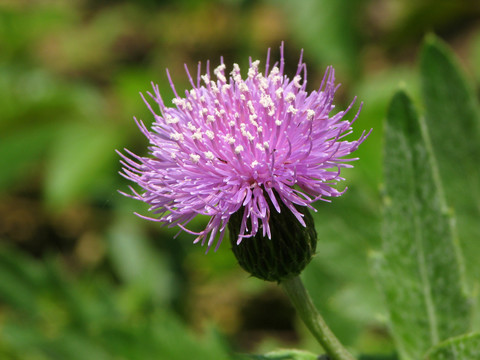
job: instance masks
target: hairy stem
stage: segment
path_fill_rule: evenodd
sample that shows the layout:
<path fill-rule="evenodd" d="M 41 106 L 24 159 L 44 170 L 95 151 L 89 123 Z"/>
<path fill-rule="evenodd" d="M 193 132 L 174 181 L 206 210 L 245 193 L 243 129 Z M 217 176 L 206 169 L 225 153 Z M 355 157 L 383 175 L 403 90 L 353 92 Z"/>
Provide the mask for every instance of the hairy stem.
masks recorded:
<path fill-rule="evenodd" d="M 299 276 L 296 276 L 280 282 L 286 292 L 304 323 L 324 349 L 331 360 L 355 360 L 353 356 L 347 351 L 332 332 L 327 325 L 320 314 L 315 307 Z"/>

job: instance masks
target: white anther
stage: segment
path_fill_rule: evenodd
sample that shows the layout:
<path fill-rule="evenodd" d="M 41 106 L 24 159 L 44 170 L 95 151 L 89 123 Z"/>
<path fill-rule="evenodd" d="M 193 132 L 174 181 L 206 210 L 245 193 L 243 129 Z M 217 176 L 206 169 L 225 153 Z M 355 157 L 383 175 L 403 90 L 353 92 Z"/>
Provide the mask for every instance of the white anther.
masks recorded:
<path fill-rule="evenodd" d="M 294 116 L 298 111 L 298 109 L 296 109 L 292 106 L 294 105 L 290 105 L 287 110 L 287 113 L 292 113 Z"/>
<path fill-rule="evenodd" d="M 207 124 L 210 123 L 215 122 L 215 117 L 212 115 L 208 115 L 206 120 Z"/>
<path fill-rule="evenodd" d="M 260 84 L 260 86 L 261 88 L 266 90 L 268 88 L 269 84 L 267 79 L 262 76 L 259 80 Z M 260 73 L 259 75 L 261 75 Z M 258 79 L 258 76 L 257 77 Z"/>
<path fill-rule="evenodd" d="M 281 126 L 282 125 L 282 121 L 277 119 L 275 122 L 275 123 L 277 126 Z"/>
<path fill-rule="evenodd" d="M 286 95 L 285 99 L 287 102 L 291 102 L 295 100 L 296 99 L 296 95 L 292 92 L 290 92 Z"/>
<path fill-rule="evenodd" d="M 217 84 L 213 81 L 210 82 L 211 89 L 210 89 L 213 94 L 215 95 L 220 93 L 219 88 L 218 90 Z"/>
<path fill-rule="evenodd" d="M 224 75 L 224 71 L 226 67 L 225 64 L 222 64 L 220 65 L 214 69 L 214 73 L 221 82 L 226 82 L 226 79 Z"/>
<path fill-rule="evenodd" d="M 245 149 L 244 148 L 242 145 L 237 145 L 239 146 L 235 147 L 235 150 L 234 150 L 236 154 L 238 154 Z"/>
<path fill-rule="evenodd" d="M 229 134 L 226 134 L 224 138 L 228 143 L 229 144 L 231 145 L 235 143 L 235 139 Z"/>
<path fill-rule="evenodd" d="M 207 86 L 210 81 L 210 79 L 208 75 L 206 74 L 204 75 L 202 75 L 201 78 L 204 82 Z"/>
<path fill-rule="evenodd" d="M 238 64 L 236 63 L 233 64 L 233 69 L 230 74 L 233 78 L 234 76 L 239 74 L 240 72 L 240 68 Z"/>
<path fill-rule="evenodd" d="M 282 98 L 283 90 L 284 92 L 283 88 L 279 87 L 281 88 L 278 88 L 275 92 L 278 99 L 281 99 Z"/>
<path fill-rule="evenodd" d="M 190 154 L 190 159 L 191 159 L 193 163 L 198 163 L 200 159 L 200 155 L 194 154 Z"/>
<path fill-rule="evenodd" d="M 251 167 L 255 167 L 260 163 L 256 160 L 255 160 L 251 163 Z"/>
<path fill-rule="evenodd" d="M 276 85 L 278 83 L 282 83 L 283 78 L 281 77 L 283 76 L 278 75 L 276 77 L 275 75 L 272 79 L 273 84 Z"/>
<path fill-rule="evenodd" d="M 269 75 L 269 77 L 273 77 L 279 74 L 280 72 L 279 68 L 276 66 L 274 66 L 271 71 Z"/>
<path fill-rule="evenodd" d="M 293 80 L 293 83 L 295 87 L 300 88 L 303 86 L 300 83 L 301 77 L 300 75 L 296 75 Z"/>
<path fill-rule="evenodd" d="M 251 78 L 252 78 L 257 74 L 258 70 L 258 66 L 260 62 L 261 61 L 257 60 L 253 62 L 252 63 L 252 64 L 248 71 L 248 77 Z"/>
<path fill-rule="evenodd" d="M 184 138 L 183 134 L 177 132 L 173 132 L 175 133 L 170 134 L 170 138 L 176 141 L 183 141 L 184 139 Z"/>
<path fill-rule="evenodd" d="M 274 104 L 270 96 L 265 94 L 262 94 L 261 96 L 260 103 L 264 108 L 268 108 L 272 106 L 274 106 Z"/>
<path fill-rule="evenodd" d="M 222 93 L 225 94 L 226 94 L 231 87 L 231 85 L 230 84 L 226 84 L 222 86 Z"/>
<path fill-rule="evenodd" d="M 214 155 L 211 151 L 208 151 L 204 152 L 205 157 L 210 160 L 212 160 L 216 157 Z"/>
<path fill-rule="evenodd" d="M 241 92 L 247 92 L 249 91 L 248 87 L 245 82 L 241 81 L 243 82 L 238 83 L 238 87 Z"/>
<path fill-rule="evenodd" d="M 187 124 L 187 128 L 193 132 L 194 132 L 198 129 L 191 123 L 193 122 L 188 122 Z"/>
<path fill-rule="evenodd" d="M 172 98 L 172 103 L 178 107 L 182 107 L 180 108 L 184 109 L 186 108 L 186 101 L 185 99 L 175 98 L 173 100 Z"/>
<path fill-rule="evenodd" d="M 246 124 L 242 123 L 240 126 L 241 132 L 243 136 L 248 137 L 246 138 L 250 141 L 253 141 L 255 139 L 253 135 L 248 131 L 246 129 Z"/>
<path fill-rule="evenodd" d="M 315 115 L 316 114 L 314 110 L 310 109 L 308 109 L 307 112 L 307 120 L 313 120 L 313 119 Z"/>
<path fill-rule="evenodd" d="M 220 82 L 224 83 L 226 82 L 226 78 L 223 74 L 219 73 L 215 75 L 217 76 L 217 77 Z"/>
<path fill-rule="evenodd" d="M 202 132 L 199 130 L 197 130 L 193 135 L 192 133 L 192 138 L 195 140 L 201 140 L 202 138 Z"/>
<path fill-rule="evenodd" d="M 213 140 L 215 136 L 213 131 L 209 130 L 208 131 L 207 129 L 205 133 L 207 137 L 211 140 Z"/>
<path fill-rule="evenodd" d="M 251 113 L 253 114 L 255 113 L 255 109 L 252 101 L 250 99 L 247 103 L 247 105 Z"/>
<path fill-rule="evenodd" d="M 166 114 L 165 117 L 165 122 L 168 124 L 175 124 L 179 122 L 179 119 L 168 114 Z"/>

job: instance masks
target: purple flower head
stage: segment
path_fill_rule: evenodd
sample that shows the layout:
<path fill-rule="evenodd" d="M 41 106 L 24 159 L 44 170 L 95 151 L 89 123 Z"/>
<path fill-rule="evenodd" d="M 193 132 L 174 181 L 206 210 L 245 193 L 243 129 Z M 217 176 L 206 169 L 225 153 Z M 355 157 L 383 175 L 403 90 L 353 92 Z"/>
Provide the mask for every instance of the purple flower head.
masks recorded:
<path fill-rule="evenodd" d="M 227 73 L 223 59 L 211 75 L 208 64 L 206 74 L 202 75 L 199 63 L 196 82 L 186 69 L 192 88 L 182 96 L 178 94 L 167 72 L 175 96 L 172 107 L 166 105 L 160 95 L 158 86 L 153 86 L 153 93 L 147 93 L 159 106 L 159 114 L 145 101 L 156 120 L 149 131 L 142 121 L 136 121 L 140 129 L 150 142 L 150 157 L 142 157 L 125 150 L 128 155 L 122 155 L 123 176 L 139 185 L 143 189 L 139 193 L 131 187 L 132 197 L 148 203 L 155 218 L 148 218 L 197 235 L 194 243 L 201 242 L 210 248 L 217 237 L 217 247 L 221 243 L 230 217 L 244 207 L 243 217 L 237 243 L 260 232 L 265 237 L 271 237 L 269 221 L 272 212 L 280 212 L 280 201 L 293 213 L 300 223 L 305 226 L 303 215 L 295 207 L 304 206 L 314 210 L 311 204 L 316 201 L 339 196 L 343 193 L 334 187 L 339 180 L 344 180 L 340 175 L 341 168 L 351 167 L 344 157 L 355 151 L 368 135 L 364 131 L 357 141 L 347 141 L 343 138 L 351 132 L 351 126 L 358 116 L 359 111 L 351 122 L 342 118 L 354 104 L 332 116 L 334 94 L 337 88 L 334 82 L 334 68 L 328 67 L 318 91 L 306 92 L 306 67 L 301 54 L 296 74 L 291 81 L 284 73 L 283 43 L 280 62 L 270 68 L 268 51 L 264 75 L 259 68 L 259 61 L 251 61 L 246 78 L 242 78 L 238 64 L 234 64 L 231 72 Z M 200 213 L 210 218 L 204 230 L 197 234 L 186 227 Z"/>

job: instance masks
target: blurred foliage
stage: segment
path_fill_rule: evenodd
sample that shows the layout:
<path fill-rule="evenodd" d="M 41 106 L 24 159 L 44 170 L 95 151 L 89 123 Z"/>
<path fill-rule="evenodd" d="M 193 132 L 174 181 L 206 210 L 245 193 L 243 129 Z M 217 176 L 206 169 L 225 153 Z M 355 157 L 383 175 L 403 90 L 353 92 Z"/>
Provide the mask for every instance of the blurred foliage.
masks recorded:
<path fill-rule="evenodd" d="M 193 0 L 170 1 L 4 0 L 0 3 L 0 268 L 0 357 L 7 359 L 183 359 L 193 352 L 197 358 L 227 358 L 232 351 L 265 353 L 280 346 L 305 348 L 314 353 L 323 352 L 297 321 L 284 295 L 274 286 L 249 278 L 239 269 L 226 243 L 216 253 L 191 245 L 191 236 L 183 234 L 173 241 L 176 232 L 136 218 L 131 212 L 146 213 L 146 207 L 117 193 L 117 189 L 126 190 L 127 184 L 117 173 L 120 164 L 114 149 L 127 148 L 141 154 L 146 151 L 145 140 L 131 119 L 134 115 L 148 124 L 152 119 L 138 94 L 149 90 L 151 81 L 158 83 L 167 102 L 172 96 L 164 70 L 168 67 L 179 91 L 188 87 L 183 63 L 194 69 L 198 61 L 217 63 L 222 55 L 227 63 L 247 64 L 249 56 L 263 60 L 268 47 L 272 47 L 272 58 L 277 58 L 280 41 L 286 41 L 287 73 L 296 66 L 300 49 L 304 47 L 310 90 L 319 84 L 326 65 L 334 65 L 341 84 L 336 105 L 343 109 L 355 95 L 365 104 L 355 130 L 374 128 L 374 132 L 357 152 L 361 160 L 345 173 L 350 191 L 330 204 L 320 203 L 315 218 L 319 235 L 318 255 L 304 273 L 305 283 L 328 322 L 342 341 L 357 352 L 387 358 L 395 351 L 385 324 L 386 313 L 369 271 L 368 254 L 379 247 L 379 187 L 382 182 L 381 157 L 383 122 L 389 100 L 399 82 L 404 82 L 415 103 L 419 104 L 420 82 L 414 60 L 425 32 L 434 31 L 452 46 L 478 86 L 480 79 L 480 5 L 479 1 L 419 0 L 305 1 Z M 195 225 L 201 228 L 205 220 L 198 218 Z M 469 253 L 469 259 L 479 258 L 477 253 Z M 450 182 L 459 174 L 450 174 Z"/>
<path fill-rule="evenodd" d="M 215 331 L 209 330 L 201 339 L 194 337 L 176 317 L 166 311 L 161 302 L 153 304 L 132 304 L 132 295 L 121 288 L 114 287 L 100 274 L 85 274 L 76 278 L 73 283 L 65 273 L 65 268 L 52 258 L 47 258 L 41 262 L 35 261 L 13 250 L 3 249 L 0 255 L 0 295 L 4 302 L 3 306 L 12 306 L 16 311 L 3 313 L 0 350 L 3 359 L 118 359 L 122 358 L 135 359 L 185 359 L 186 354 L 194 353 L 196 359 L 231 359 L 224 342 Z"/>

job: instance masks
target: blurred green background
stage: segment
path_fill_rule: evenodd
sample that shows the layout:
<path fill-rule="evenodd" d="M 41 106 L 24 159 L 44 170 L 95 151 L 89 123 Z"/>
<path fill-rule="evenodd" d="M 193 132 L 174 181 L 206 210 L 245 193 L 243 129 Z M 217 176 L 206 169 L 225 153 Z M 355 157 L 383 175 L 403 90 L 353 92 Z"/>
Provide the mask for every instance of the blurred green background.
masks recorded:
<path fill-rule="evenodd" d="M 319 239 L 317 256 L 304 273 L 305 284 L 337 336 L 357 353 L 391 355 L 395 351 L 386 327 L 384 307 L 369 268 L 369 254 L 379 248 L 382 125 L 389 99 L 400 82 L 414 97 L 418 97 L 417 53 L 426 32 L 435 32 L 454 49 L 477 90 L 480 79 L 480 2 L 473 0 L 287 0 L 273 1 L 233 0 L 127 1 L 101 0 L 0 0 L 0 359 L 190 359 L 227 359 L 232 353 L 265 352 L 280 347 L 296 347 L 320 353 L 320 348 L 297 319 L 284 294 L 274 285 L 250 278 L 237 265 L 227 240 L 218 251 L 205 254 L 205 248 L 191 244 L 193 237 L 185 233 L 173 240 L 175 232 L 134 216 L 132 212 L 146 213 L 146 205 L 119 195 L 117 189 L 126 191 L 128 184 L 119 174 L 119 157 L 113 150 L 126 148 L 145 155 L 147 142 L 133 122 L 133 115 L 149 124 L 153 119 L 139 96 L 157 82 L 165 99 L 173 97 L 164 70 L 168 67 L 178 90 L 189 88 L 183 64 L 194 70 L 198 61 L 217 63 L 223 55 L 228 69 L 234 61 L 245 67 L 250 56 L 263 62 L 269 46 L 274 59 L 278 58 L 280 41 L 285 41 L 287 72 L 291 77 L 303 47 L 310 91 L 319 86 L 325 67 L 333 64 L 341 87 L 337 94 L 336 107 L 343 108 L 357 95 L 357 104 L 365 102 L 353 135 L 358 137 L 363 129 L 375 129 L 357 153 L 361 160 L 345 173 L 349 192 L 330 203 L 318 203 L 315 217 Z M 471 279 L 480 271 L 467 262 Z M 480 252 L 469 252 L 466 260 L 479 258 Z M 205 219 L 198 219 L 195 226 L 202 228 Z"/>

